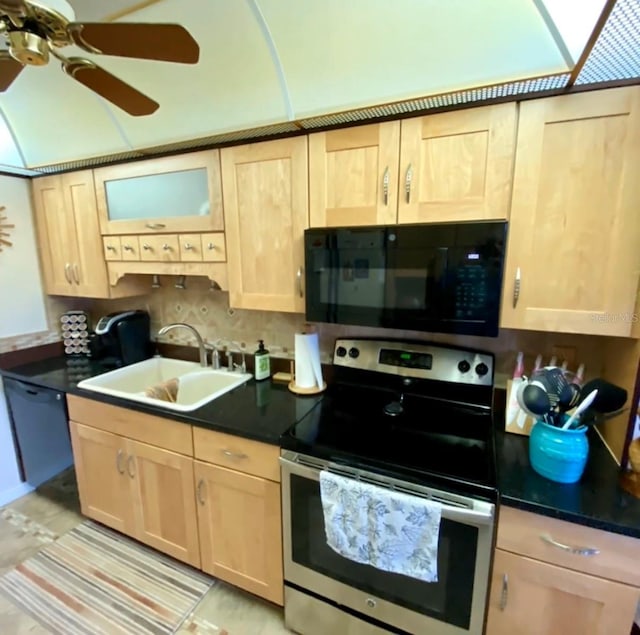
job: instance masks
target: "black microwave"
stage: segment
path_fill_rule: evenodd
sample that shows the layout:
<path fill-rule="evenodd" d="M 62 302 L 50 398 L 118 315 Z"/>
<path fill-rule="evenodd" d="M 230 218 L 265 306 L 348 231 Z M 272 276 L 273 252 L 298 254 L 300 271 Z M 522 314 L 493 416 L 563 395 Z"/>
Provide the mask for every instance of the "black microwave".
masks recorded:
<path fill-rule="evenodd" d="M 420 331 L 489 336 L 498 336 L 500 303 L 507 230 L 506 221 L 356 227 L 316 228 L 305 230 L 306 319 L 310 321 Z"/>

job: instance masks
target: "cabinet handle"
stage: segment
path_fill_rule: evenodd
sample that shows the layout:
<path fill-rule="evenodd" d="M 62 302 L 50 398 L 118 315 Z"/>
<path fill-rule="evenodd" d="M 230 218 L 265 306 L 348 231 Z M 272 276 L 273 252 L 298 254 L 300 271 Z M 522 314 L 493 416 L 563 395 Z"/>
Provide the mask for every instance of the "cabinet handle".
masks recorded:
<path fill-rule="evenodd" d="M 297 271 L 296 277 L 297 277 L 298 292 L 301 299 L 303 296 L 303 287 L 302 282 L 303 268 L 299 267 Z"/>
<path fill-rule="evenodd" d="M 79 269 L 77 263 L 74 263 L 72 270 L 73 272 L 73 276 L 75 281 L 79 286 L 80 282 Z"/>
<path fill-rule="evenodd" d="M 594 556 L 600 553 L 599 549 L 591 547 L 587 547 L 566 545 L 562 543 L 555 541 L 550 535 L 545 533 L 546 534 L 541 534 L 540 538 L 546 543 L 572 554 L 584 556 Z"/>
<path fill-rule="evenodd" d="M 172 249 L 170 245 L 166 243 L 162 245 L 162 247 L 164 251 L 168 251 Z"/>
<path fill-rule="evenodd" d="M 151 245 L 145 243 L 144 245 L 143 243 L 143 250 L 147 251 L 152 250 L 152 249 Z"/>
<path fill-rule="evenodd" d="M 513 308 L 516 308 L 520 293 L 521 283 L 521 272 L 519 266 L 516 271 L 514 282 L 513 299 Z"/>
<path fill-rule="evenodd" d="M 118 449 L 116 457 L 116 468 L 118 472 L 122 475 L 126 472 L 125 471 L 123 464 L 122 466 L 122 461 L 124 454 L 122 449 Z"/>
<path fill-rule="evenodd" d="M 184 246 L 185 250 L 193 250 L 195 246 L 190 243 L 185 243 Z"/>
<path fill-rule="evenodd" d="M 133 247 L 131 245 L 127 244 L 126 243 L 123 247 L 124 250 L 127 251 L 133 251 Z"/>
<path fill-rule="evenodd" d="M 241 453 L 235 453 L 231 451 L 224 449 L 226 450 L 221 450 L 222 453 L 229 458 L 244 459 L 248 458 L 248 455 Z"/>
<path fill-rule="evenodd" d="M 387 166 L 383 174 L 383 203 L 385 206 L 388 205 L 389 181 L 390 178 L 389 173 L 389 167 Z"/>
<path fill-rule="evenodd" d="M 128 459 L 127 460 L 127 470 L 128 474 L 132 480 L 135 476 L 134 465 L 135 458 L 133 455 L 129 455 Z"/>
<path fill-rule="evenodd" d="M 500 596 L 499 609 L 503 612 L 506 608 L 508 600 L 508 574 L 503 574 L 501 594 Z"/>
<path fill-rule="evenodd" d="M 412 166 L 410 163 L 406 171 L 405 180 L 405 188 L 406 204 L 410 203 L 411 188 L 412 176 Z"/>
<path fill-rule="evenodd" d="M 209 242 L 207 246 L 208 251 L 209 250 L 213 250 L 217 248 L 216 247 L 213 242 Z"/>
<path fill-rule="evenodd" d="M 161 223 L 147 223 L 145 226 L 150 229 L 155 230 L 163 229 L 167 226 L 166 225 Z"/>
<path fill-rule="evenodd" d="M 65 263 L 64 269 L 65 277 L 68 283 L 71 284 L 72 282 L 70 271 L 71 266 L 69 263 Z"/>
<path fill-rule="evenodd" d="M 115 252 L 116 250 L 116 248 L 112 245 L 107 245 L 106 248 L 108 251 L 112 251 Z"/>
<path fill-rule="evenodd" d="M 202 495 L 202 489 L 204 485 L 204 479 L 201 478 L 198 483 L 196 491 L 197 500 L 201 505 L 205 505 L 205 501 Z"/>

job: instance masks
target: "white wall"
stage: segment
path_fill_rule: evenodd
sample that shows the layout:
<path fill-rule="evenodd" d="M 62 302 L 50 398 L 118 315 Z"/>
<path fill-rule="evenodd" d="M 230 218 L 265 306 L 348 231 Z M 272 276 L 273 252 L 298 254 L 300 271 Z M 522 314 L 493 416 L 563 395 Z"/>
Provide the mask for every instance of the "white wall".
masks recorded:
<path fill-rule="evenodd" d="M 8 240 L 13 243 L 11 247 L 4 247 L 0 255 L 0 338 L 33 333 L 48 329 L 39 269 L 33 221 L 29 180 L 0 175 L 0 205 L 6 208 L 0 215 L 8 217 L 7 223 L 15 225 L 9 232 Z M 21 482 L 18 469 L 3 389 L 0 381 L 0 506 L 32 490 L 30 486 Z"/>

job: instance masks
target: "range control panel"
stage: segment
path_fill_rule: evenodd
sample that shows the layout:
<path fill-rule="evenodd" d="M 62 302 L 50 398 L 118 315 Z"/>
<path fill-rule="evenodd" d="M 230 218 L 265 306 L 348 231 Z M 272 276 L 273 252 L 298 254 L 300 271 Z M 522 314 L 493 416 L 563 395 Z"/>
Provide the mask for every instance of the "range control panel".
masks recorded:
<path fill-rule="evenodd" d="M 494 356 L 490 353 L 466 350 L 442 345 L 395 341 L 364 339 L 338 339 L 335 344 L 333 364 L 351 368 L 416 378 L 451 382 L 470 385 L 493 386 Z"/>

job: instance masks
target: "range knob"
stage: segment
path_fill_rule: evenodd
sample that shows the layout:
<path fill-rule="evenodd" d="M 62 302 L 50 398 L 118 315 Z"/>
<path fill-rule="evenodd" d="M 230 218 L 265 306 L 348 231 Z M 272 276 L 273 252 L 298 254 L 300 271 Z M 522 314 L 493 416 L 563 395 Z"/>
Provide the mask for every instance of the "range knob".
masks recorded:
<path fill-rule="evenodd" d="M 467 360 L 463 360 L 458 363 L 458 369 L 461 373 L 465 373 L 469 371 L 471 367 L 469 362 Z"/>
<path fill-rule="evenodd" d="M 341 358 L 346 356 L 347 352 L 346 348 L 342 346 L 339 346 L 336 350 L 336 355 Z"/>
<path fill-rule="evenodd" d="M 476 365 L 475 370 L 478 376 L 483 376 L 487 374 L 489 370 L 488 366 L 484 363 L 480 363 Z"/>
<path fill-rule="evenodd" d="M 348 352 L 350 358 L 356 359 L 359 356 L 360 352 L 358 348 L 354 347 L 351 347 Z"/>

